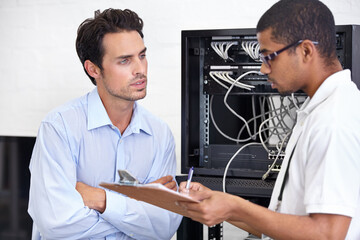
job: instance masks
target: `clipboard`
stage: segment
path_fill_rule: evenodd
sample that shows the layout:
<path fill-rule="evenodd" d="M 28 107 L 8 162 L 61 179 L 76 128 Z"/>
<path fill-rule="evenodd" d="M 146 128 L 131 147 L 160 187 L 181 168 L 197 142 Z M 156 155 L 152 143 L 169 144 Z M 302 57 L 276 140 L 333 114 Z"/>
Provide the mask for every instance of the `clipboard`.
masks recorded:
<path fill-rule="evenodd" d="M 117 183 L 106 183 L 102 182 L 104 183 L 100 183 L 100 186 L 117 192 L 125 195 L 136 200 L 143 201 L 156 206 L 173 212 L 181 215 L 186 216 L 186 213 L 182 207 L 177 204 L 177 201 L 191 202 L 195 203 L 199 203 L 199 201 L 194 199 L 189 196 L 185 194 L 180 193 L 167 188 L 161 184 L 157 183 L 143 184 L 136 184 L 132 185 Z"/>

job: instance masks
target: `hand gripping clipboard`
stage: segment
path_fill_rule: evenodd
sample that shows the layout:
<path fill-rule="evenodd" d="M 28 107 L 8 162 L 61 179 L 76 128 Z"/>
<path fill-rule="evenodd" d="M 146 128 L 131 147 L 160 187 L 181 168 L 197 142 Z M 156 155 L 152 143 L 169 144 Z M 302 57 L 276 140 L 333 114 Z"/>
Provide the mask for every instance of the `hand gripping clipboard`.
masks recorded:
<path fill-rule="evenodd" d="M 192 198 L 188 195 L 184 194 L 171 190 L 167 188 L 163 185 L 158 183 L 143 184 L 135 183 L 123 183 L 122 183 L 121 179 L 119 183 L 100 183 L 100 186 L 117 192 L 125 195 L 136 200 L 143 201 L 161 208 L 180 214 L 186 216 L 186 213 L 182 207 L 177 204 L 178 201 L 198 203 L 199 201 Z"/>

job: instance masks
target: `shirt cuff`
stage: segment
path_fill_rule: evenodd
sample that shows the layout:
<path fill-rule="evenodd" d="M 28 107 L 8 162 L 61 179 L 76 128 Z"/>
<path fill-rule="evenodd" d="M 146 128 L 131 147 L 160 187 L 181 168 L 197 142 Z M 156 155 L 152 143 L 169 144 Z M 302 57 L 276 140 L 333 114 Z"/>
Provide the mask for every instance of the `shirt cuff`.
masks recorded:
<path fill-rule="evenodd" d="M 107 221 L 111 222 L 111 219 L 120 219 L 125 215 L 126 209 L 126 201 L 125 197 L 118 193 L 109 190 L 105 190 L 106 194 L 106 208 L 105 210 L 100 216 Z"/>

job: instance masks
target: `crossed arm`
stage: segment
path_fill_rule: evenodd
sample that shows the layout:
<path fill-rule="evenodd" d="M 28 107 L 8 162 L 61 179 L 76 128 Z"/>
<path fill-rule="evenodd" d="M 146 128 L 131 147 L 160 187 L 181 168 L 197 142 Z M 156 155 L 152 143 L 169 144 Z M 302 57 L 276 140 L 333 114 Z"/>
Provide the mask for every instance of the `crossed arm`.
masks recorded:
<path fill-rule="evenodd" d="M 242 198 L 221 192 L 211 190 L 198 183 L 192 183 L 190 187 L 190 194 L 195 198 L 201 201 L 200 203 L 180 203 L 187 211 L 189 217 L 195 220 L 210 226 L 226 221 L 251 233 L 258 236 L 264 234 L 275 239 L 344 239 L 350 224 L 351 218 L 346 216 L 331 214 L 311 214 L 307 216 L 300 216 L 278 213 L 250 202 Z M 184 190 L 186 182 L 180 183 L 180 191 Z"/>
<path fill-rule="evenodd" d="M 105 212 L 106 206 L 106 194 L 104 189 L 93 187 L 81 182 L 77 182 L 76 185 L 76 189 L 80 194 L 83 200 L 85 206 L 90 207 L 88 208 L 96 210 L 101 213 Z M 175 181 L 172 176 L 168 175 L 161 178 L 151 183 L 158 183 L 162 184 L 168 188 L 176 191 L 177 189 L 177 185 Z"/>

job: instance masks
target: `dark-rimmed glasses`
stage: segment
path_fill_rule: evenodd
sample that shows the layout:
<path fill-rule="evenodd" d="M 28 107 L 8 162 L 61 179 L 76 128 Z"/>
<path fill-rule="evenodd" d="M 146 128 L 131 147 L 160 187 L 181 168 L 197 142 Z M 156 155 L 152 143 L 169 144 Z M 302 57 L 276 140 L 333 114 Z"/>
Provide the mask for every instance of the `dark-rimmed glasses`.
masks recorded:
<path fill-rule="evenodd" d="M 297 46 L 303 42 L 305 40 L 298 40 L 300 41 L 296 41 L 296 42 L 284 47 L 284 48 L 281 49 L 265 56 L 261 53 L 259 54 L 260 60 L 264 63 L 269 67 L 271 67 L 269 60 L 272 60 L 278 55 L 282 52 L 294 46 Z M 316 45 L 319 43 L 316 41 L 310 41 L 314 44 Z"/>

